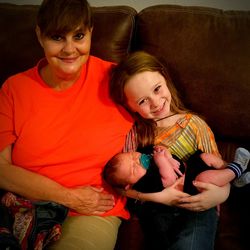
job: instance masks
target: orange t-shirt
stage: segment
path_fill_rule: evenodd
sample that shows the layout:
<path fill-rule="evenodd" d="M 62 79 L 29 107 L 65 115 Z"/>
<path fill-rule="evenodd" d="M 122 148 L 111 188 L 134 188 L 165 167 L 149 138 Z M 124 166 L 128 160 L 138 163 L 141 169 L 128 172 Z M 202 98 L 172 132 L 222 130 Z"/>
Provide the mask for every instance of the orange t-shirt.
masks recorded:
<path fill-rule="evenodd" d="M 62 91 L 56 91 L 45 85 L 38 72 L 39 64 L 31 69 L 11 77 L 4 84 L 0 92 L 0 150 L 13 143 L 12 160 L 13 164 L 48 177 L 67 187 L 90 185 L 99 187 L 103 185 L 106 191 L 113 192 L 103 182 L 101 175 L 105 164 L 113 155 L 122 150 L 126 136 L 132 125 L 132 119 L 125 111 L 117 108 L 108 96 L 109 73 L 112 63 L 90 56 L 88 63 L 84 65 L 79 79 L 69 89 Z M 124 209 L 125 199 L 116 196 L 116 206 L 104 215 L 113 215 L 128 218 L 130 214 Z"/>

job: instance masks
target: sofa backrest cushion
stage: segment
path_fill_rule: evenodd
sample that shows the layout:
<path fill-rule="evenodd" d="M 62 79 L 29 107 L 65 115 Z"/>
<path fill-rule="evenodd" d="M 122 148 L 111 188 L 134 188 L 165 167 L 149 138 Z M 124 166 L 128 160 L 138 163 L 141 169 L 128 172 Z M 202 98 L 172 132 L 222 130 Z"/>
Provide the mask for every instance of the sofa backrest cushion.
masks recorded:
<path fill-rule="evenodd" d="M 204 116 L 209 124 L 217 135 L 226 138 L 241 138 L 249 143 L 250 137 L 250 114 L 247 109 L 250 105 L 250 11 L 224 11 L 212 8 L 168 5 L 160 5 L 146 8 L 138 14 L 136 40 L 137 50 L 145 50 L 163 59 L 166 63 L 174 80 L 183 100 L 187 107 Z"/>
<path fill-rule="evenodd" d="M 37 40 L 35 32 L 36 17 L 38 6 L 34 5 L 26 5 L 26 6 L 10 4 L 6 4 L 2 3 L 4 4 L 0 4 L 0 29 L 2 33 L 0 37 L 0 86 L 6 78 L 11 75 L 24 70 L 35 65 L 39 59 L 43 56 L 43 52 Z"/>
<path fill-rule="evenodd" d="M 92 41 L 91 54 L 95 55 L 104 59 L 111 61 L 118 62 L 127 55 L 130 51 L 131 43 L 132 43 L 133 33 L 135 28 L 136 10 L 128 6 L 111 6 L 107 7 L 93 7 L 94 17 L 94 25 Z"/>
<path fill-rule="evenodd" d="M 38 42 L 35 34 L 36 18 L 38 9 L 38 5 L 20 5 L 0 3 L 0 29 L 3 33 L 0 37 L 0 86 L 6 78 L 11 75 L 27 69 L 35 65 L 39 59 L 43 57 L 43 51 Z M 129 53 L 133 32 L 135 25 L 135 17 L 137 13 L 133 8 L 126 6 L 112 6 L 108 7 L 93 7 L 94 21 L 91 54 L 107 60 L 118 62 L 122 58 Z"/>

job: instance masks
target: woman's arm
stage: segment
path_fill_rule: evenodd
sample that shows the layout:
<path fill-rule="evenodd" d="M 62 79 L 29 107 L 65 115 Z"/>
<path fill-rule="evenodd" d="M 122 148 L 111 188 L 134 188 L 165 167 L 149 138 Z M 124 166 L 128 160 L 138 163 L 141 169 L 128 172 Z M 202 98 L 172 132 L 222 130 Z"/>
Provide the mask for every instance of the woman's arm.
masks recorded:
<path fill-rule="evenodd" d="M 114 197 L 109 194 L 102 193 L 102 188 L 87 187 L 67 188 L 52 180 L 46 177 L 19 167 L 12 164 L 11 159 L 11 146 L 8 146 L 0 152 L 0 188 L 9 191 L 13 192 L 29 199 L 53 201 L 66 206 L 73 210 L 77 211 L 78 213 L 91 214 L 101 214 L 113 208 L 114 204 Z"/>

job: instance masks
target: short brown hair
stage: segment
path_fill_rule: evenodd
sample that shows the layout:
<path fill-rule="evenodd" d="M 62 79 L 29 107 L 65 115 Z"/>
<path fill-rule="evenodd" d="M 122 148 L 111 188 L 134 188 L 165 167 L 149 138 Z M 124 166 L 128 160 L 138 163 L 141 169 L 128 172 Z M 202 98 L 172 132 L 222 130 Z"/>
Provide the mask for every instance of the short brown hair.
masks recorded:
<path fill-rule="evenodd" d="M 92 12 L 89 3 L 85 0 L 44 0 L 40 6 L 37 17 L 37 24 L 39 27 L 42 35 L 49 36 L 55 34 L 55 33 L 64 34 L 76 29 L 76 28 L 84 26 L 84 28 L 88 28 L 90 30 L 93 26 Z"/>

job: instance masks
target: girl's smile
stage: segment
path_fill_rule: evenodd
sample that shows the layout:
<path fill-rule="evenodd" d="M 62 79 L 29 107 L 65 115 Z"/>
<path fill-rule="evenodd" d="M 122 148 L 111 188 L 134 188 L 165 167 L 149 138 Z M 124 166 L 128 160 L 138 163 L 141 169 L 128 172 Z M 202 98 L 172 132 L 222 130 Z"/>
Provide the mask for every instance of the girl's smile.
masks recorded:
<path fill-rule="evenodd" d="M 156 111 L 152 111 L 152 114 L 155 116 L 161 116 L 162 114 L 163 113 L 164 113 L 163 116 L 165 113 L 165 108 L 164 110 L 165 104 L 167 102 L 164 102 L 162 106 L 158 109 Z"/>
<path fill-rule="evenodd" d="M 127 100 L 127 104 L 132 111 L 140 114 L 143 118 L 156 120 L 161 118 L 170 114 L 170 110 L 171 96 L 170 92 L 167 86 L 165 78 L 157 71 L 151 72 L 153 71 L 145 71 L 137 74 L 130 78 L 126 84 L 124 88 L 124 92 Z"/>

